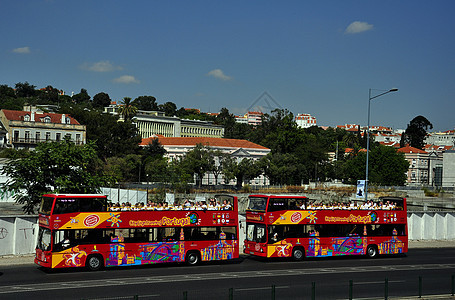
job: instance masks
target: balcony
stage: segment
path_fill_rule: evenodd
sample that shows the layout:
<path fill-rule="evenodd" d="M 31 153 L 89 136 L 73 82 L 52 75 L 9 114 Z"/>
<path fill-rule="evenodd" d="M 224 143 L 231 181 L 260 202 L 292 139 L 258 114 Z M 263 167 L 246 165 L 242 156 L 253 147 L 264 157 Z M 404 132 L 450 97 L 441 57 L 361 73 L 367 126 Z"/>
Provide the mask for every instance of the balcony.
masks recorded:
<path fill-rule="evenodd" d="M 39 143 L 46 142 L 53 142 L 56 140 L 44 139 L 26 138 L 13 138 L 12 144 L 20 144 L 35 145 Z M 79 140 L 77 141 L 73 141 L 75 140 L 71 141 L 77 145 L 81 145 L 84 144 L 83 142 Z M 61 139 L 60 141 L 62 141 Z"/>

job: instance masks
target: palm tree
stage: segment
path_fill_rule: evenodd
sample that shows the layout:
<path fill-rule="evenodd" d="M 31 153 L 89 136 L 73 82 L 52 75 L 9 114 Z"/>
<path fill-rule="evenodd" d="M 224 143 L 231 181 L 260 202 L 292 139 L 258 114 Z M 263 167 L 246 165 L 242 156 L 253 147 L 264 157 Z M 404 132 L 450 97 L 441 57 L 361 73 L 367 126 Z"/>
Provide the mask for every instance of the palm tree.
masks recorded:
<path fill-rule="evenodd" d="M 137 108 L 133 105 L 131 103 L 131 98 L 129 97 L 124 97 L 123 100 L 123 104 L 118 106 L 118 113 L 122 116 L 124 120 L 130 120 L 133 118 L 137 111 Z"/>

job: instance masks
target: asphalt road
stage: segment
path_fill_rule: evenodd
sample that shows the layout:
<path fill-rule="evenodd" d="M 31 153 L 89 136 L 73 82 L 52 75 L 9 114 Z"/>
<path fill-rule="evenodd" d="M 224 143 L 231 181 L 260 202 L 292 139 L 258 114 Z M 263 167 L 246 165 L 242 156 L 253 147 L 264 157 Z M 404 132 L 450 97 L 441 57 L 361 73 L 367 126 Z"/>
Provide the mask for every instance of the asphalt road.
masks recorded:
<path fill-rule="evenodd" d="M 82 269 L 69 269 L 48 272 L 30 264 L 11 266 L 0 266 L 0 299 L 133 299 L 133 295 L 139 295 L 138 299 L 184 299 L 185 292 L 188 299 L 229 299 L 230 287 L 233 299 L 272 299 L 272 286 L 275 286 L 275 299 L 311 299 L 313 291 L 316 299 L 349 299 L 350 289 L 349 283 L 352 279 L 352 295 L 354 299 L 376 298 L 384 299 L 386 294 L 390 300 L 408 296 L 418 297 L 419 293 L 419 276 L 421 280 L 421 293 L 424 299 L 429 299 L 428 295 L 445 295 L 443 299 L 455 299 L 450 296 L 452 289 L 452 277 L 455 273 L 455 248 L 436 248 L 434 249 L 410 249 L 407 256 L 389 257 L 380 257 L 376 259 L 369 259 L 365 257 L 353 257 L 310 259 L 300 262 L 295 262 L 288 260 L 277 260 L 267 261 L 245 257 L 237 261 L 224 263 L 208 263 L 193 267 L 182 265 L 160 265 L 140 267 L 112 268 L 98 272 L 89 272 Z"/>

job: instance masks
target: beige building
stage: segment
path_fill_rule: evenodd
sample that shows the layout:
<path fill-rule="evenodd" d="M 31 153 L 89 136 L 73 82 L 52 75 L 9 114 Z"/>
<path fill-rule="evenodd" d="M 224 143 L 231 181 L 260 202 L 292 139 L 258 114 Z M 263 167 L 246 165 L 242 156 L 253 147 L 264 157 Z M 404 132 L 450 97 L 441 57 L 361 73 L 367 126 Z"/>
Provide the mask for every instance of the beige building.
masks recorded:
<path fill-rule="evenodd" d="M 21 149 L 34 149 L 38 143 L 49 141 L 60 141 L 67 137 L 76 144 L 86 144 L 86 126 L 81 124 L 69 115 L 43 112 L 32 108 L 30 111 L 17 111 L 4 109 L 0 111 L 0 121 L 6 131 L 6 146 Z"/>
<path fill-rule="evenodd" d="M 407 174 L 407 183 L 411 185 L 428 185 L 430 180 L 429 175 L 429 153 L 423 150 L 409 146 L 408 146 L 398 149 L 398 152 L 404 153 L 405 157 L 409 163 L 409 168 Z"/>
<path fill-rule="evenodd" d="M 132 121 L 137 127 L 140 134 L 143 139 L 156 135 L 167 137 L 205 137 L 222 138 L 224 134 L 224 129 L 221 125 L 217 125 L 210 122 L 205 121 L 181 119 L 177 117 L 171 117 L 165 116 L 163 112 L 155 111 L 146 111 L 138 110 Z M 113 114 L 117 114 L 118 108 L 117 106 L 112 105 L 105 108 L 105 112 Z"/>

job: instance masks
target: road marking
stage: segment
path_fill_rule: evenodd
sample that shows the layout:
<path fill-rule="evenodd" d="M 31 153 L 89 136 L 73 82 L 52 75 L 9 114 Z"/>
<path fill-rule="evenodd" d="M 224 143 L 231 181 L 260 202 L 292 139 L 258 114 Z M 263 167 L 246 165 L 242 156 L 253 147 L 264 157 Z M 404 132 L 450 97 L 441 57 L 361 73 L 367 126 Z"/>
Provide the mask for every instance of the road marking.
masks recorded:
<path fill-rule="evenodd" d="M 293 269 L 289 273 L 289 269 L 285 269 L 262 271 L 246 271 L 226 273 L 226 272 L 196 274 L 168 275 L 160 276 L 130 277 L 114 279 L 106 279 L 60 282 L 55 282 L 23 285 L 1 286 L 0 294 L 7 294 L 50 290 L 73 289 L 84 287 L 90 288 L 97 287 L 105 287 L 123 285 L 141 285 L 145 281 L 150 283 L 157 282 L 163 283 L 191 281 L 205 281 L 225 279 L 229 277 L 235 278 L 270 277 L 308 275 L 315 275 L 331 273 L 352 273 L 381 272 L 393 270 L 410 271 L 436 269 L 455 269 L 455 264 L 420 264 L 418 265 L 368 266 L 363 266 L 358 268 L 352 267 L 325 268 Z"/>

